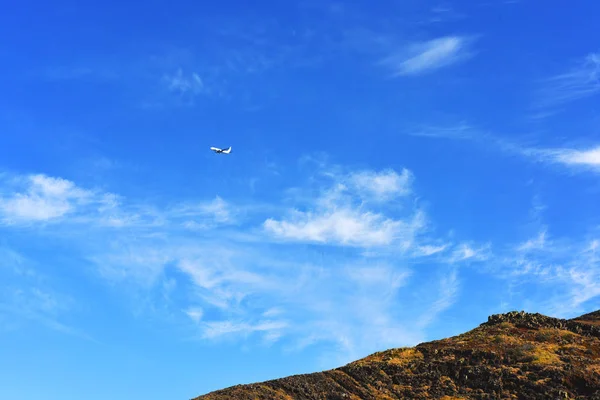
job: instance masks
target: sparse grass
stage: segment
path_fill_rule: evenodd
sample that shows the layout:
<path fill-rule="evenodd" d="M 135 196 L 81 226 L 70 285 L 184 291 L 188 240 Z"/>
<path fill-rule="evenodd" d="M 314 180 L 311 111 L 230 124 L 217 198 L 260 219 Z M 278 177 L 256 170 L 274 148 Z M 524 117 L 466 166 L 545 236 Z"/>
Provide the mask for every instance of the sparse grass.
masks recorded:
<path fill-rule="evenodd" d="M 536 341 L 542 342 L 546 342 L 553 341 L 558 335 L 558 330 L 554 329 L 541 329 L 536 333 L 535 337 Z"/>
<path fill-rule="evenodd" d="M 396 365 L 405 365 L 411 361 L 423 359 L 423 354 L 417 349 L 410 347 L 400 348 L 375 353 L 369 356 L 351 363 L 350 365 L 357 366 L 362 366 L 371 363 L 383 362 Z"/>
<path fill-rule="evenodd" d="M 499 343 L 505 345 L 518 345 L 522 343 L 522 340 L 519 339 L 512 336 L 509 336 L 505 334 L 500 334 L 496 336 L 491 340 L 495 343 Z"/>
<path fill-rule="evenodd" d="M 499 327 L 497 328 L 505 329 L 509 329 L 514 328 L 514 325 L 512 323 L 508 322 L 503 322 L 495 326 Z"/>
<path fill-rule="evenodd" d="M 530 352 L 533 358 L 532 363 L 538 365 L 549 365 L 562 363 L 559 357 L 556 353 L 558 346 L 555 344 L 551 344 L 549 345 L 543 345 L 533 348 Z"/>
<path fill-rule="evenodd" d="M 586 351 L 586 347 L 582 345 L 569 343 L 570 344 L 566 344 L 560 345 L 559 349 L 559 353 L 564 354 L 574 355 L 578 355 L 582 354 Z"/>
<path fill-rule="evenodd" d="M 554 344 L 548 344 L 546 343 L 535 345 L 531 343 L 525 343 L 519 345 L 507 348 L 506 351 L 507 356 L 516 362 L 525 363 L 531 363 L 535 365 L 552 365 L 562 363 L 556 351 L 558 350 L 558 345 Z"/>
<path fill-rule="evenodd" d="M 390 355 L 389 363 L 396 365 L 405 365 L 410 362 L 417 360 L 423 360 L 423 354 L 419 351 L 413 348 L 407 348 L 400 351 L 392 351 Z"/>

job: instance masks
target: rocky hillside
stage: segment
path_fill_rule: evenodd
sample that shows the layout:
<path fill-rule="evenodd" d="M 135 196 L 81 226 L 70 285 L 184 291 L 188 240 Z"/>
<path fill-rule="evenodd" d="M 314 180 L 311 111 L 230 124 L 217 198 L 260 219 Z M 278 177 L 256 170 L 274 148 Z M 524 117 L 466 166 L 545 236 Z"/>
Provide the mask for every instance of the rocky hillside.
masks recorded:
<path fill-rule="evenodd" d="M 568 320 L 553 318 L 539 314 L 515 312 L 490 316 L 487 322 L 468 332 L 455 337 L 421 344 L 414 347 L 394 349 L 376 353 L 342 367 L 324 372 L 293 376 L 261 383 L 235 386 L 200 396 L 197 400 L 252 399 L 321 399 L 325 400 L 398 399 L 600 399 L 600 311 Z"/>

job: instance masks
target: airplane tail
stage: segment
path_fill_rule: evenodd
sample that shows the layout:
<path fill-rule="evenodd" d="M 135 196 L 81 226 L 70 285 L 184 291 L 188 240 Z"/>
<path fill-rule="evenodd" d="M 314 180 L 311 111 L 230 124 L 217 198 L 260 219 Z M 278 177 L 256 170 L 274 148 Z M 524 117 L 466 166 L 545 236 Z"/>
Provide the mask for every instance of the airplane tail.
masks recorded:
<path fill-rule="evenodd" d="M 227 149 L 223 150 L 223 153 L 225 153 L 229 154 L 230 153 L 232 148 L 230 147 Z"/>

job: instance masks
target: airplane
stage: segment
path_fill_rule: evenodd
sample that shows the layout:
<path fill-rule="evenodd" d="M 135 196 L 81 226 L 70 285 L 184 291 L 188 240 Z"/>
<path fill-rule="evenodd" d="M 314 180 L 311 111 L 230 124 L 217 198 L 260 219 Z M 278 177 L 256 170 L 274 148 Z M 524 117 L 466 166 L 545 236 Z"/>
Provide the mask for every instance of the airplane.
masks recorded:
<path fill-rule="evenodd" d="M 213 151 L 218 154 L 218 153 L 222 153 L 229 154 L 231 151 L 231 146 L 229 148 L 225 149 L 224 149 L 213 147 L 209 148 Z"/>

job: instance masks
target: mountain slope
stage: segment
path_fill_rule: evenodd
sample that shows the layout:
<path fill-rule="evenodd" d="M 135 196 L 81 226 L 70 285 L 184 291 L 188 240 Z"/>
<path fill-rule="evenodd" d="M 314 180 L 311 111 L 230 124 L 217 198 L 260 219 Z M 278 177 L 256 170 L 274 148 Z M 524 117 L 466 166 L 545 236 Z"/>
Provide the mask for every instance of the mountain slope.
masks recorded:
<path fill-rule="evenodd" d="M 553 318 L 539 314 L 515 312 L 490 316 L 487 322 L 468 332 L 451 338 L 420 344 L 411 348 L 394 349 L 376 353 L 342 367 L 323 372 L 288 377 L 256 384 L 240 385 L 206 394 L 193 400 L 252 399 L 294 400 L 299 399 L 347 400 L 372 399 L 565 399 L 600 399 L 600 310 L 569 320 Z"/>

